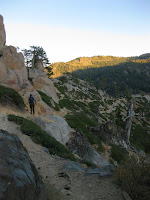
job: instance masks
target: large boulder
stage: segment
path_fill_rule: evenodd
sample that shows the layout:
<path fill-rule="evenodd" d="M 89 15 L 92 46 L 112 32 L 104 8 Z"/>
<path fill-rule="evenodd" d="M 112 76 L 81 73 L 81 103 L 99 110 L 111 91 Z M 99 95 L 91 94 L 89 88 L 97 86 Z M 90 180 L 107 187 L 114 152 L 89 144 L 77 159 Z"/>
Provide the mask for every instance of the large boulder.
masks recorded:
<path fill-rule="evenodd" d="M 92 134 L 98 136 L 100 139 L 101 140 L 108 144 L 116 144 L 116 145 L 120 144 L 120 143 L 123 139 L 124 132 L 122 128 L 118 126 L 117 126 L 115 122 L 106 122 L 108 123 L 98 125 L 97 127 L 90 127 L 89 129 L 91 133 Z"/>
<path fill-rule="evenodd" d="M 6 35 L 4 26 L 3 22 L 3 18 L 0 14 L 0 56 L 4 55 L 3 54 L 3 49 L 5 45 L 6 41 Z"/>
<path fill-rule="evenodd" d="M 5 131 L 1 130 L 0 131 L 0 187 L 0 199 L 3 200 L 47 200 L 46 192 L 45 187 L 36 169 L 27 152 L 24 148 L 20 140 L 17 136 L 14 136 Z"/>
<path fill-rule="evenodd" d="M 82 134 L 84 133 L 78 132 L 74 132 L 72 135 L 72 136 L 68 142 L 67 142 L 66 146 L 75 154 L 76 154 L 84 160 L 91 162 L 100 167 L 106 166 L 110 164 L 109 163 L 106 159 L 106 158 L 101 155 L 95 150 L 94 150 L 92 146 L 89 142 L 87 138 Z"/>
<path fill-rule="evenodd" d="M 47 94 L 48 96 L 52 97 L 53 100 L 57 103 L 58 103 L 58 99 L 59 100 L 57 96 L 55 88 L 53 82 L 46 76 L 41 77 L 43 76 L 41 76 L 36 77 L 38 78 L 33 79 L 33 87 L 37 90 L 39 90 Z"/>
<path fill-rule="evenodd" d="M 47 115 L 49 116 L 41 117 L 35 117 L 34 119 L 37 124 L 48 133 L 56 139 L 56 140 L 65 145 L 69 139 L 71 134 L 72 130 L 65 120 L 61 117 L 56 115 Z"/>

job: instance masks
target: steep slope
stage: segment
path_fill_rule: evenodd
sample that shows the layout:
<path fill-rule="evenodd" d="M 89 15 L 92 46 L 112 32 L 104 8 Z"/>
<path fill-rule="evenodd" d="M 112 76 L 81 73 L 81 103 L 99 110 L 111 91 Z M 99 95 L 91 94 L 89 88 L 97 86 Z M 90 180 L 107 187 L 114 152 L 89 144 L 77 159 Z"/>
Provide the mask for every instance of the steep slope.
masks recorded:
<path fill-rule="evenodd" d="M 76 130 L 81 130 L 91 143 L 98 149 L 100 148 L 102 142 L 109 144 L 122 145 L 123 147 L 123 142 L 125 135 L 125 127 L 127 114 L 129 103 L 129 99 L 123 98 L 115 98 L 110 96 L 102 91 L 95 88 L 94 85 L 90 84 L 87 82 L 76 78 L 70 75 L 65 75 L 61 77 L 53 80 L 54 84 L 58 91 L 57 92 L 60 99 L 58 105 L 54 109 L 59 109 L 61 113 L 67 121 L 70 126 Z M 134 106 L 133 117 L 130 140 L 131 143 L 135 148 L 143 150 L 148 153 L 149 152 L 148 147 L 150 143 L 149 130 L 150 132 L 150 115 L 149 108 L 150 106 L 149 95 L 132 95 L 133 102 Z M 91 128 L 89 127 L 98 127 L 96 128 Z"/>

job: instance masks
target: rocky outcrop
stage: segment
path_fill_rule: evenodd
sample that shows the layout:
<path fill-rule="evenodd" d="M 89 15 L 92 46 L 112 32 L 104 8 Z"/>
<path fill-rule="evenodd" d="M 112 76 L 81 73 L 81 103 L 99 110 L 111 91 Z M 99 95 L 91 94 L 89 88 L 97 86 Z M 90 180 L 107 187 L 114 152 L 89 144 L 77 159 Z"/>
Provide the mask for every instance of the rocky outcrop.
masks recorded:
<path fill-rule="evenodd" d="M 18 53 L 15 47 L 11 46 L 6 46 L 5 43 L 6 38 L 5 31 L 3 23 L 3 18 L 4 17 L 0 16 L 0 72 L 1 76 L 0 80 L 0 84 L 7 86 L 5 87 L 10 87 L 16 90 L 21 94 L 24 99 L 27 108 L 29 111 L 28 98 L 30 94 L 32 94 L 36 100 L 37 104 L 36 105 L 36 114 L 43 114 L 47 115 L 52 113 L 52 109 L 45 103 L 42 101 L 41 97 L 36 90 L 40 90 L 44 92 L 49 96 L 51 96 L 54 101 L 58 103 L 58 98 L 56 93 L 55 88 L 52 82 L 47 76 L 42 63 L 38 62 L 35 67 L 36 67 L 32 72 L 33 78 L 32 76 L 33 81 L 32 83 L 29 81 L 28 76 L 28 72 L 26 67 L 24 64 L 24 57 L 22 53 Z"/>
<path fill-rule="evenodd" d="M 75 154 L 76 154 L 84 160 L 91 162 L 98 166 L 102 167 L 103 166 L 109 165 L 109 162 L 101 155 L 95 150 L 94 150 L 92 146 L 89 142 L 87 138 L 82 134 L 84 133 L 78 132 L 74 132 L 73 135 L 67 143 L 66 146 Z"/>
<path fill-rule="evenodd" d="M 50 116 L 40 117 L 35 117 L 35 119 L 34 119 L 37 124 L 48 133 L 56 139 L 56 140 L 65 145 L 68 140 L 69 140 L 72 130 L 65 120 L 61 117 L 56 115 L 48 115 Z"/>
<path fill-rule="evenodd" d="M 124 131 L 120 128 L 122 127 L 117 126 L 116 123 L 112 122 L 107 122 L 107 123 L 99 125 L 96 127 L 90 127 L 89 129 L 91 133 L 92 134 L 97 136 L 103 141 L 108 144 L 116 144 L 116 145 L 120 143 L 123 139 L 122 138 L 123 133 L 124 135 Z"/>
<path fill-rule="evenodd" d="M 53 82 L 47 77 L 47 73 L 44 71 L 44 67 L 42 63 L 40 62 L 38 62 L 35 66 L 35 68 L 29 68 L 28 71 L 28 75 L 31 80 L 32 78 L 33 87 L 37 90 L 39 90 L 45 93 L 49 96 L 57 103 L 58 103 L 58 99 L 59 100 L 57 96 L 55 88 Z"/>
<path fill-rule="evenodd" d="M 16 136 L 11 135 L 7 132 L 2 130 L 0 130 L 0 186 L 1 184 L 0 191 L 0 199 L 3 200 L 36 200 L 47 200 L 47 198 L 44 184 L 39 176 L 37 171 L 34 165 L 23 146 L 19 138 Z"/>
<path fill-rule="evenodd" d="M 5 45 L 6 41 L 6 35 L 4 26 L 3 22 L 3 18 L 0 14 L 0 56 L 4 55 L 3 54 L 3 49 Z"/>

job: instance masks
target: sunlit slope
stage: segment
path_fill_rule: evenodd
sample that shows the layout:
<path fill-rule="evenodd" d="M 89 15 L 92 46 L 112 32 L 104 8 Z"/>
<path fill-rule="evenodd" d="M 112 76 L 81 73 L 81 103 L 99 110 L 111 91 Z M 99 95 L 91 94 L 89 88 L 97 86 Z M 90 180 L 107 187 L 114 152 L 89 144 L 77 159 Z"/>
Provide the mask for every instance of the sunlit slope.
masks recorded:
<path fill-rule="evenodd" d="M 150 54 L 144 54 L 138 57 L 129 57 L 125 58 L 125 57 L 102 56 L 87 57 L 77 58 L 76 59 L 66 63 L 56 63 L 52 65 L 54 75 L 51 77 L 58 77 L 67 72 L 75 74 L 78 78 L 92 82 L 93 82 L 96 87 L 103 90 L 112 95 L 117 96 L 123 95 L 126 93 L 140 93 L 138 92 L 150 93 Z"/>

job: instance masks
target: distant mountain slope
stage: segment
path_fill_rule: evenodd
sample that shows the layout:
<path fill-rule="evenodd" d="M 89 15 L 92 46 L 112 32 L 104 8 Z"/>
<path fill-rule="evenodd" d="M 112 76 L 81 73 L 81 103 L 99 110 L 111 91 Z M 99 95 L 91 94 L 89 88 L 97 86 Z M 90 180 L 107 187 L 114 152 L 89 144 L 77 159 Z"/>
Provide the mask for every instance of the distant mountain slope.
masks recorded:
<path fill-rule="evenodd" d="M 150 53 L 142 55 L 138 57 L 122 57 L 104 56 L 84 57 L 80 58 L 76 58 L 76 59 L 66 63 L 55 63 L 51 66 L 53 69 L 53 73 L 54 73 L 53 77 L 58 77 L 68 72 L 75 74 L 78 78 L 92 82 L 93 82 L 96 87 L 105 91 L 111 95 L 118 96 L 126 94 L 131 94 L 135 93 L 144 92 L 149 93 L 150 91 Z"/>

